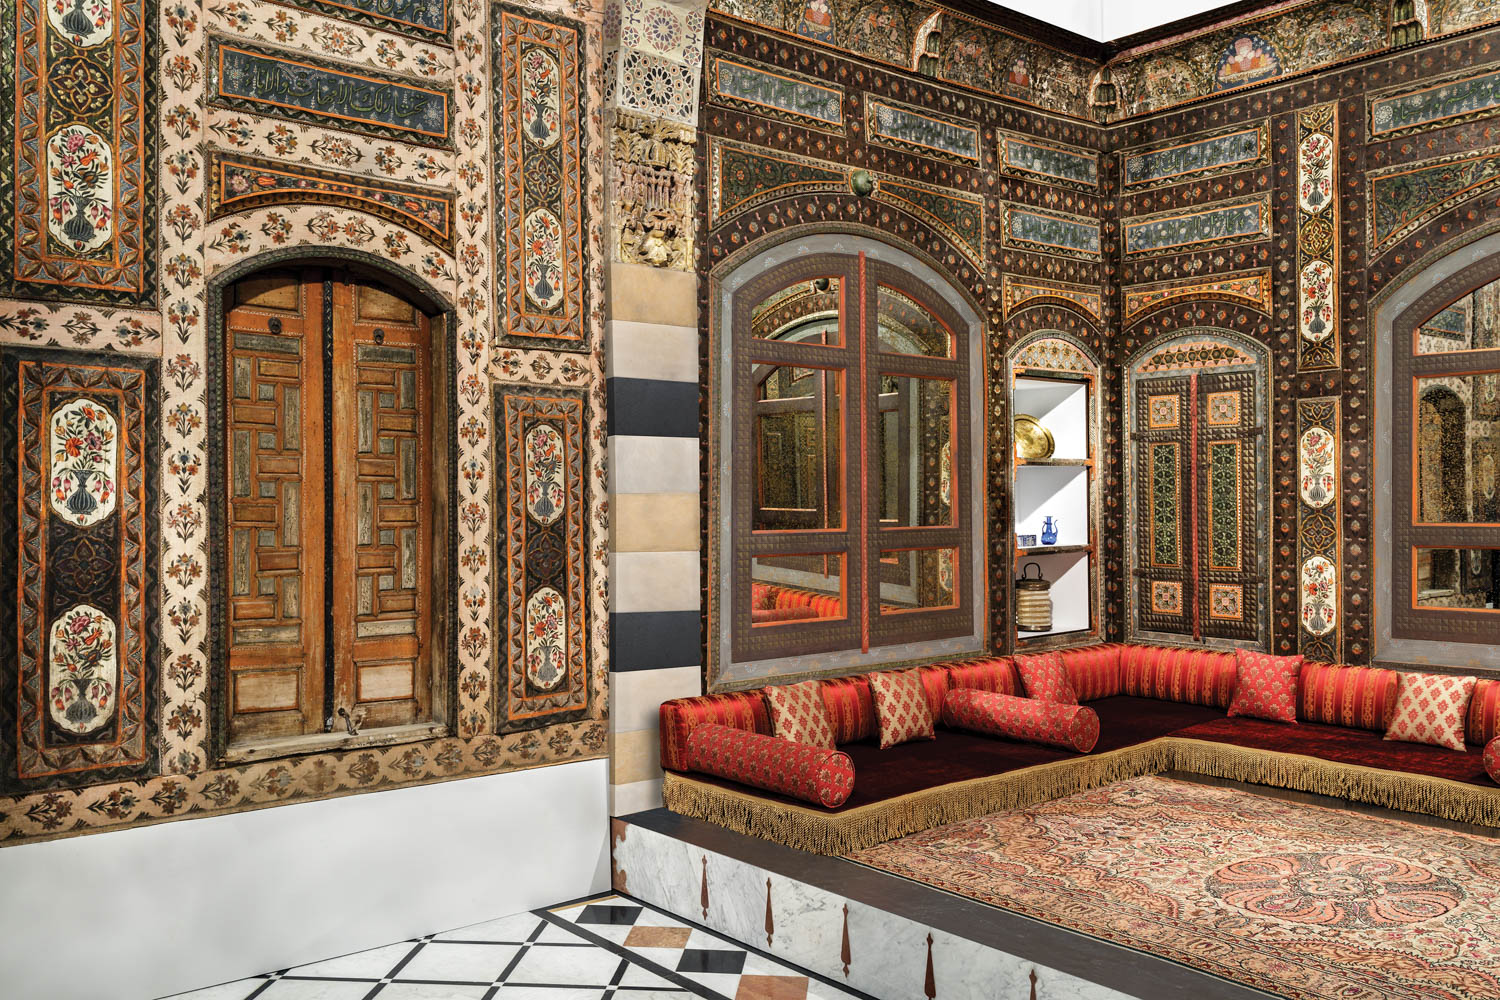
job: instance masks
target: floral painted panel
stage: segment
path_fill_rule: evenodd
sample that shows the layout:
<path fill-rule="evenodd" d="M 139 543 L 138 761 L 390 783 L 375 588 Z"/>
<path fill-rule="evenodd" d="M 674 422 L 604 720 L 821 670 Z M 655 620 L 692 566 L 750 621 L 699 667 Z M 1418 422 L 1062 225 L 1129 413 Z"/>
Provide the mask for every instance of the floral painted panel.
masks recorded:
<path fill-rule="evenodd" d="M 1237 441 L 1213 442 L 1208 445 L 1208 481 L 1207 485 L 1209 565 L 1211 569 L 1236 571 L 1242 569 L 1241 538 L 1241 444 Z"/>
<path fill-rule="evenodd" d="M 73 353 L 61 364 L 54 351 L 0 350 L 0 624 L 10 653 L 0 674 L 0 793 L 17 793 L 145 776 L 155 763 L 157 511 L 156 360 Z"/>
<path fill-rule="evenodd" d="M 50 433 L 51 473 L 50 501 L 54 513 L 79 527 L 89 527 L 107 518 L 115 510 L 117 490 L 118 425 L 107 407 L 87 397 L 79 397 L 52 412 Z"/>
<path fill-rule="evenodd" d="M 336 17 L 412 37 L 435 41 L 446 40 L 451 37 L 452 27 L 448 0 L 290 0 L 292 6 Z"/>
<path fill-rule="evenodd" d="M 1000 140 L 1001 167 L 1008 172 L 1035 177 L 1051 182 L 1061 182 L 1076 186 L 1093 189 L 1098 187 L 1099 172 L 1098 153 L 1094 151 L 1048 143 L 1042 143 L 1025 136 L 1002 132 Z"/>
<path fill-rule="evenodd" d="M 815 82 L 779 69 L 714 54 L 709 64 L 708 91 L 711 99 L 733 106 L 740 106 L 759 114 L 805 123 L 842 132 L 844 121 L 843 104 L 845 91 L 835 85 Z"/>
<path fill-rule="evenodd" d="M 1253 240 L 1268 239 L 1272 235 L 1269 196 L 1259 196 L 1234 204 L 1226 204 L 1210 209 L 1185 212 L 1180 211 L 1124 220 L 1122 224 L 1126 255 L 1158 254 L 1184 251 Z"/>
<path fill-rule="evenodd" d="M 1180 426 L 1180 398 L 1177 394 L 1149 395 L 1147 402 L 1147 417 L 1148 427 L 1152 429 L 1173 429 Z"/>
<path fill-rule="evenodd" d="M 874 199 L 899 207 L 946 235 L 975 265 L 982 265 L 984 258 L 984 196 L 910 181 L 885 174 L 877 174 Z"/>
<path fill-rule="evenodd" d="M 1208 393 L 1206 397 L 1207 410 L 1206 423 L 1210 426 L 1238 426 L 1241 421 L 1241 405 L 1242 393 L 1238 390 Z"/>
<path fill-rule="evenodd" d="M 1297 170 L 1299 371 L 1330 369 L 1339 366 L 1337 273 L 1339 210 L 1336 198 L 1338 122 L 1336 105 L 1329 103 L 1298 112 Z"/>
<path fill-rule="evenodd" d="M 824 161 L 787 154 L 779 154 L 715 137 L 710 139 L 708 187 L 710 224 L 715 225 L 768 201 L 802 194 L 824 192 L 833 193 L 848 191 L 850 174 L 846 168 Z"/>
<path fill-rule="evenodd" d="M 1334 396 L 1297 399 L 1297 423 L 1298 491 L 1296 539 L 1299 574 L 1300 651 L 1308 657 L 1331 662 L 1343 661 L 1337 610 L 1337 594 L 1342 584 L 1338 572 L 1343 556 L 1343 510 L 1339 502 L 1341 491 L 1340 427 L 1341 400 Z"/>
<path fill-rule="evenodd" d="M 496 508 L 501 518 L 495 534 L 496 590 L 496 630 L 501 639 L 496 715 L 499 732 L 519 732 L 587 717 L 591 699 L 587 614 L 589 541 L 585 462 L 586 408 L 583 390 L 506 385 L 495 388 L 495 468 L 504 471 L 497 484 Z"/>
<path fill-rule="evenodd" d="M 1337 587 L 1338 576 L 1335 566 L 1329 559 L 1322 556 L 1312 556 L 1301 565 L 1300 584 L 1301 601 L 1300 612 L 1302 626 L 1311 636 L 1324 636 L 1333 631 L 1337 624 Z"/>
<path fill-rule="evenodd" d="M 1180 540 L 1180 505 L 1179 488 L 1180 445 L 1174 442 L 1153 444 L 1150 449 L 1151 519 L 1150 540 L 1151 562 L 1153 566 L 1174 567 L 1181 564 Z"/>
<path fill-rule="evenodd" d="M 1034 210 L 1016 205 L 1004 205 L 1003 242 L 1006 246 L 1046 253 L 1096 260 L 1100 257 L 1100 225 L 1098 220 Z"/>
<path fill-rule="evenodd" d="M 1225 90 L 1257 83 L 1278 75 L 1282 72 L 1281 60 L 1275 45 L 1256 33 L 1246 33 L 1234 39 L 1221 53 L 1215 73 L 1215 89 Z"/>
<path fill-rule="evenodd" d="M 11 82 L 0 90 L 0 140 L 12 153 L 11 169 L 0 172 L 0 245 L 8 261 L 0 269 L 0 293 L 117 305 L 149 304 L 155 299 L 154 255 L 156 158 L 153 144 L 157 7 L 142 0 L 18 0 L 7 12 L 6 55 L 13 58 Z"/>
<path fill-rule="evenodd" d="M 867 106 L 867 132 L 872 141 L 922 153 L 976 163 L 980 162 L 979 129 L 972 123 L 935 116 L 927 112 L 887 100 L 871 98 Z"/>
<path fill-rule="evenodd" d="M 1500 186 L 1500 158 L 1492 149 L 1447 156 L 1423 163 L 1407 164 L 1367 173 L 1369 214 L 1368 226 L 1372 253 L 1378 255 L 1446 210 Z"/>
<path fill-rule="evenodd" d="M 1126 189 L 1159 184 L 1176 183 L 1186 179 L 1242 169 L 1267 163 L 1270 155 L 1269 123 L 1247 127 L 1201 139 L 1127 153 L 1123 157 L 1123 182 Z"/>
<path fill-rule="evenodd" d="M 1272 285 L 1269 268 L 1236 275 L 1229 275 L 1213 279 L 1166 282 L 1157 284 L 1128 286 L 1124 291 L 1124 317 L 1128 321 L 1147 311 L 1178 301 L 1208 298 L 1222 298 L 1249 305 L 1264 313 L 1270 314 Z"/>
<path fill-rule="evenodd" d="M 587 350 L 588 276 L 585 263 L 588 218 L 581 187 L 587 154 L 583 87 L 584 33 L 579 22 L 534 12 L 522 14 L 505 5 L 496 5 L 494 15 L 494 152 L 496 164 L 496 244 L 504 260 L 496 290 L 503 326 L 498 339 L 502 344 L 570 350 Z"/>
<path fill-rule="evenodd" d="M 1312 426 L 1303 433 L 1299 441 L 1299 491 L 1302 501 L 1308 506 L 1314 508 L 1324 507 L 1336 500 L 1338 491 L 1337 460 L 1334 434 L 1323 426 Z"/>
<path fill-rule="evenodd" d="M 1223 621 L 1242 621 L 1244 617 L 1244 589 L 1242 585 L 1234 584 L 1210 584 L 1208 590 L 1208 613 L 1210 618 Z"/>
<path fill-rule="evenodd" d="M 1097 288 L 1092 288 L 1023 278 L 1007 273 L 1002 277 L 1002 294 L 1005 314 L 1008 318 L 1013 312 L 1034 301 L 1048 299 L 1061 300 L 1082 311 L 1097 321 L 1102 318 L 1102 298 Z"/>
<path fill-rule="evenodd" d="M 1181 615 L 1183 611 L 1182 592 L 1182 583 L 1178 581 L 1152 581 L 1151 586 L 1151 609 L 1154 614 L 1175 615 Z"/>
<path fill-rule="evenodd" d="M 1372 96 L 1369 101 L 1370 135 L 1372 139 L 1382 139 L 1485 117 L 1500 111 L 1500 72 L 1491 71 L 1474 76 L 1424 86 L 1418 89 Z"/>
<path fill-rule="evenodd" d="M 217 42 L 210 51 L 215 103 L 268 115 L 435 146 L 451 146 L 452 95 L 446 91 L 416 85 L 401 78 L 371 72 L 355 73 L 326 68 L 283 56 L 274 50 Z"/>
<path fill-rule="evenodd" d="M 1042 337 L 1028 343 L 1013 355 L 1012 366 L 1016 369 L 1034 369 L 1067 372 L 1096 373 L 1098 367 L 1077 345 L 1059 337 Z"/>

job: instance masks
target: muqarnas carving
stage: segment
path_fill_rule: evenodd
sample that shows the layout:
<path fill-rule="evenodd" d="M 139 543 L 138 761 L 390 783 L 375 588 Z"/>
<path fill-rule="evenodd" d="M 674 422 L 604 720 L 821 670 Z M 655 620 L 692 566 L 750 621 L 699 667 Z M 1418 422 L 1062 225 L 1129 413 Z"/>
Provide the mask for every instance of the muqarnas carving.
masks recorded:
<path fill-rule="evenodd" d="M 692 128 L 618 109 L 611 133 L 614 190 L 612 199 L 618 260 L 689 271 L 693 265 L 693 193 L 692 186 L 695 133 Z"/>
<path fill-rule="evenodd" d="M 155 120 L 155 7 L 142 0 L 18 0 L 9 13 L 13 62 L 13 81 L 0 90 L 0 111 L 6 143 L 13 151 L 13 169 L 0 176 L 0 243 L 9 259 L 0 272 L 0 291 L 23 296 L 119 304 L 144 304 L 154 300 L 155 154 L 147 123 Z"/>
<path fill-rule="evenodd" d="M 497 251 L 503 259 L 499 288 L 500 342 L 512 345 L 574 350 L 587 350 L 586 198 L 582 189 L 586 151 L 586 116 L 583 101 L 584 36 L 582 23 L 532 12 L 523 13 L 498 4 L 494 10 L 494 157 L 498 165 L 496 199 Z"/>
<path fill-rule="evenodd" d="M 157 361 L 122 357 L 16 351 L 0 352 L 0 604 L 6 653 L 0 673 L 0 792 L 16 793 L 136 777 L 151 773 L 155 767 L 154 690 L 155 686 Z"/>
<path fill-rule="evenodd" d="M 516 732 L 587 717 L 590 699 L 587 630 L 587 564 L 588 542 L 585 459 L 586 407 L 582 390 L 506 386 L 495 389 L 494 410 L 497 420 L 495 467 L 506 471 L 497 481 L 496 509 L 505 520 L 497 532 L 496 632 L 503 637 L 496 711 L 499 732 Z"/>

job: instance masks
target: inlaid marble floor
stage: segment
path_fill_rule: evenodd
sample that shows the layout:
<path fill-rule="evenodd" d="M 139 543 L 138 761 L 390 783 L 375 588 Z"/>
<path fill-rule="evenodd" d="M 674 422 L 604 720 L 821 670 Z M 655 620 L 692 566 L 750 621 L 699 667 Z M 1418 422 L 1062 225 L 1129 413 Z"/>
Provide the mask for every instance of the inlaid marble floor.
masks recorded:
<path fill-rule="evenodd" d="M 609 895 L 516 915 L 175 996 L 174 1000 L 495 1000 L 776 1000 L 870 1000 L 864 994 L 847 990 L 622 896 Z"/>

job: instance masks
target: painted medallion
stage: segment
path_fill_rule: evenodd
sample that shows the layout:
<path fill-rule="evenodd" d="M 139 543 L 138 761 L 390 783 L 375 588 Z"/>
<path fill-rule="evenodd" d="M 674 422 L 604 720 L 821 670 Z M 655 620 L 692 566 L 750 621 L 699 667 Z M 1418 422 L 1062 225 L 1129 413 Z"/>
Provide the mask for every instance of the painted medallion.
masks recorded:
<path fill-rule="evenodd" d="M 561 131 L 560 72 L 555 60 L 540 48 L 531 48 L 523 55 L 521 70 L 521 107 L 524 119 L 523 132 L 530 141 L 540 148 L 548 148 L 557 141 Z"/>
<path fill-rule="evenodd" d="M 48 179 L 48 230 L 54 238 L 75 252 L 95 252 L 109 241 L 114 232 L 114 197 L 113 158 L 108 143 L 97 133 L 83 125 L 69 125 L 55 133 L 48 142 L 46 156 Z"/>
<path fill-rule="evenodd" d="M 103 612 L 87 604 L 79 604 L 69 609 L 53 624 L 50 637 L 48 687 L 50 716 L 61 729 L 77 735 L 90 733 L 104 726 L 113 717 L 117 696 L 119 667 L 115 641 L 116 629 L 112 620 Z"/>
<path fill-rule="evenodd" d="M 1216 89 L 1221 90 L 1239 87 L 1258 82 L 1280 74 L 1281 70 L 1279 57 L 1275 48 L 1272 44 L 1257 34 L 1249 33 L 1233 40 L 1221 55 L 1215 75 Z"/>
<path fill-rule="evenodd" d="M 1326 428 L 1319 426 L 1312 426 L 1304 433 L 1299 441 L 1300 485 L 1300 494 L 1303 501 L 1311 507 L 1320 508 L 1328 505 L 1336 498 L 1337 488 L 1335 442 L 1333 434 Z"/>
<path fill-rule="evenodd" d="M 50 430 L 51 476 L 51 505 L 55 513 L 76 526 L 87 527 L 102 521 L 112 513 L 116 504 L 117 482 L 118 428 L 113 415 L 99 403 L 87 398 L 78 398 L 52 412 Z"/>
<path fill-rule="evenodd" d="M 1337 575 L 1334 565 L 1325 557 L 1319 555 L 1311 557 L 1304 562 L 1301 569 L 1301 616 L 1304 629 L 1311 634 L 1317 636 L 1326 635 L 1336 627 L 1336 601 Z"/>
<path fill-rule="evenodd" d="M 565 502 L 565 489 L 563 480 L 564 446 L 562 436 L 552 424 L 539 424 L 526 435 L 524 443 L 526 482 L 526 506 L 529 515 L 543 526 L 553 523 L 563 514 Z"/>
<path fill-rule="evenodd" d="M 69 39 L 74 45 L 84 48 L 96 46 L 112 37 L 114 17 L 111 0 L 49 0 L 46 7 L 48 19 L 55 29 Z"/>
<path fill-rule="evenodd" d="M 1334 146 L 1332 138 L 1323 132 L 1312 132 L 1303 141 L 1298 151 L 1299 205 L 1304 212 L 1319 213 L 1327 207 L 1334 195 Z"/>
<path fill-rule="evenodd" d="M 562 230 L 556 215 L 544 208 L 538 208 L 526 218 L 524 229 L 525 245 L 525 288 L 527 297 L 540 309 L 549 311 L 557 307 L 563 298 Z"/>
<path fill-rule="evenodd" d="M 1334 331 L 1334 275 L 1332 266 L 1324 260 L 1313 259 L 1303 268 L 1299 278 L 1299 331 L 1304 338 L 1316 342 L 1327 339 Z"/>
<path fill-rule="evenodd" d="M 543 587 L 534 592 L 526 603 L 525 666 L 527 679 L 534 687 L 549 690 L 557 686 L 566 675 L 567 624 L 565 603 L 558 591 L 550 587 Z"/>

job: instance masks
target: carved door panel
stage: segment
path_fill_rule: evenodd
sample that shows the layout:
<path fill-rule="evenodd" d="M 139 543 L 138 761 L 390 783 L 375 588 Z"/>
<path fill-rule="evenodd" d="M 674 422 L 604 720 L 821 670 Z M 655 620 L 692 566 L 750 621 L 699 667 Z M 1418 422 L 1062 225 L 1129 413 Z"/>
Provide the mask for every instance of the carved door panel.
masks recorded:
<path fill-rule="evenodd" d="M 1184 376 L 1144 380 L 1137 385 L 1138 398 L 1135 459 L 1138 475 L 1137 509 L 1140 513 L 1141 531 L 1137 586 L 1138 620 L 1141 628 L 1158 633 L 1193 635 L 1192 601 L 1194 597 L 1192 549 L 1193 540 L 1187 515 L 1191 498 L 1184 491 L 1190 480 L 1190 421 L 1192 410 L 1189 379 Z"/>
<path fill-rule="evenodd" d="M 431 330 L 429 318 L 404 300 L 376 286 L 320 270 L 257 276 L 236 286 L 226 318 L 227 565 L 228 729 L 231 744 L 347 729 L 346 716 L 366 729 L 425 721 L 431 718 L 431 666 L 423 650 L 429 627 L 432 567 Z"/>
<path fill-rule="evenodd" d="M 1197 473 L 1199 552 L 1199 631 L 1203 637 L 1248 641 L 1257 640 L 1260 619 L 1257 550 L 1267 540 L 1257 539 L 1258 465 L 1261 430 L 1253 417 L 1260 409 L 1253 372 L 1218 373 L 1208 372 L 1197 377 Z"/>
<path fill-rule="evenodd" d="M 229 734 L 232 741 L 290 736 L 322 730 L 324 712 L 324 536 L 323 455 L 323 284 L 292 271 L 258 276 L 237 285 L 226 319 L 227 578 L 228 682 Z"/>

